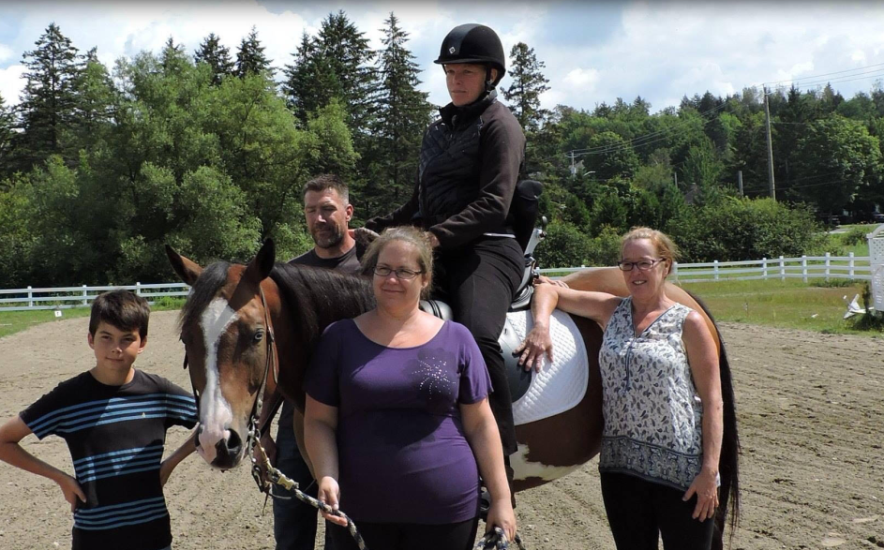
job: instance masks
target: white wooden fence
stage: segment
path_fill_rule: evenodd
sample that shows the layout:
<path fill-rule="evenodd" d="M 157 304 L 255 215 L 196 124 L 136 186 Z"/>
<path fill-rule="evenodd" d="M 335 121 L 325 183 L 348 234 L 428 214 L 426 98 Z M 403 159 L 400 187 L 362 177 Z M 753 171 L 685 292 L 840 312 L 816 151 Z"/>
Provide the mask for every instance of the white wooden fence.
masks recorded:
<path fill-rule="evenodd" d="M 0 290 L 0 311 L 63 309 L 77 307 L 88 306 L 95 297 L 102 292 L 122 288 L 131 290 L 151 301 L 155 298 L 166 296 L 175 297 L 181 297 L 186 296 L 189 290 L 189 286 L 182 283 L 142 284 L 137 282 L 133 285 L 115 286 L 90 286 L 51 288 L 35 288 L 29 287 L 22 289 Z"/>
<path fill-rule="evenodd" d="M 800 279 L 804 282 L 814 279 L 838 279 L 871 280 L 871 270 L 869 257 L 858 257 L 851 253 L 847 256 L 832 256 L 828 253 L 823 256 L 803 256 L 795 258 L 782 257 L 769 259 L 725 262 L 716 261 L 704 263 L 675 263 L 670 279 L 674 282 L 681 283 L 746 280 L 773 280 Z M 565 274 L 581 270 L 586 267 L 576 268 L 551 268 L 539 270 L 544 274 Z"/>
<path fill-rule="evenodd" d="M 838 279 L 871 280 L 872 274 L 869 257 L 856 257 L 852 254 L 844 257 L 830 256 L 804 256 L 797 258 L 777 258 L 745 261 L 696 263 L 676 263 L 669 279 L 679 283 L 746 280 L 773 280 L 802 279 L 805 283 L 812 279 Z M 99 293 L 117 288 L 124 288 L 132 290 L 150 300 L 164 296 L 181 297 L 188 295 L 189 287 L 183 283 L 140 284 L 121 286 L 89 286 L 58 288 L 35 288 L 0 290 L 0 311 L 61 309 L 88 306 Z M 549 268 L 539 270 L 544 274 L 566 274 L 586 268 L 582 266 L 571 268 Z"/>

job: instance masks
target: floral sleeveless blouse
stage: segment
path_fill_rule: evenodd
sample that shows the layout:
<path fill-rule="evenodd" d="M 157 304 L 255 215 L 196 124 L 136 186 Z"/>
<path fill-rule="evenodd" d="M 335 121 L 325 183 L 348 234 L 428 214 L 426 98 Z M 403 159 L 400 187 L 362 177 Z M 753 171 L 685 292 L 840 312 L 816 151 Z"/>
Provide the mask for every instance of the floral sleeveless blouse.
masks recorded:
<path fill-rule="evenodd" d="M 682 338 L 684 321 L 692 309 L 680 304 L 675 304 L 658 317 L 639 336 L 635 334 L 631 297 L 627 297 L 617 307 L 606 328 L 600 354 L 603 401 L 604 427 L 599 466 L 599 471 L 628 474 L 686 491 L 700 471 L 702 463 L 702 404 L 693 382 Z"/>

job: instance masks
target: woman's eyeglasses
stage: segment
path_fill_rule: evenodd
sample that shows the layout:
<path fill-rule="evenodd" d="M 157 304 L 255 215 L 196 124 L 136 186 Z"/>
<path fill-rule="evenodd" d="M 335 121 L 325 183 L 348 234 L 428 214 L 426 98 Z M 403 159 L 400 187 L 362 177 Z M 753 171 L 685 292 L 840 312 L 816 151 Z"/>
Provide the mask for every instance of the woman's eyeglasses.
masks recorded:
<path fill-rule="evenodd" d="M 645 260 L 636 262 L 632 262 L 622 261 L 617 264 L 618 268 L 622 271 L 631 271 L 637 267 L 641 271 L 647 271 L 654 267 L 658 263 L 665 261 L 665 259 L 661 259 L 649 260 Z"/>
<path fill-rule="evenodd" d="M 387 277 L 393 274 L 397 279 L 404 280 L 412 280 L 419 274 L 423 273 L 423 271 L 414 271 L 406 268 L 392 269 L 386 266 L 377 266 L 372 270 L 376 276 L 383 277 Z"/>

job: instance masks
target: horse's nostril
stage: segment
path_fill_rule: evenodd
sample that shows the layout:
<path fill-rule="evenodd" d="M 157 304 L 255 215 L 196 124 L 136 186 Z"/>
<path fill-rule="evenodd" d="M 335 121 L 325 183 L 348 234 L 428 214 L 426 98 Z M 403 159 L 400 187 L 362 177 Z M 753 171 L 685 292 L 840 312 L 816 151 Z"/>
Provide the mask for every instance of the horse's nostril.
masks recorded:
<path fill-rule="evenodd" d="M 231 429 L 229 432 L 230 434 L 228 438 L 227 443 L 228 452 L 232 454 L 238 454 L 241 449 L 242 441 L 240 437 L 236 431 Z"/>

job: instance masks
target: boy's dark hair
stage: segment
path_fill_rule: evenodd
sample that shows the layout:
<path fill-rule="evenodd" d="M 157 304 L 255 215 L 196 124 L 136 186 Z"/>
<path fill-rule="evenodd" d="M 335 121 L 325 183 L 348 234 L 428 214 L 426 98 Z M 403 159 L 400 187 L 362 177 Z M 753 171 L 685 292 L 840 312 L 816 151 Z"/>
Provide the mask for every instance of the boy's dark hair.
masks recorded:
<path fill-rule="evenodd" d="M 309 181 L 304 185 L 302 195 L 306 195 L 307 191 L 322 192 L 330 189 L 336 191 L 345 205 L 349 203 L 349 193 L 347 184 L 337 175 L 333 174 L 322 174 Z"/>
<path fill-rule="evenodd" d="M 133 330 L 137 329 L 142 340 L 147 338 L 150 309 L 147 300 L 128 290 L 121 289 L 102 293 L 95 298 L 92 305 L 89 326 L 89 333 L 94 337 L 100 322 L 104 322 L 111 325 L 120 330 Z"/>

